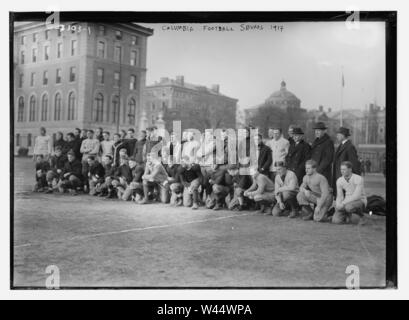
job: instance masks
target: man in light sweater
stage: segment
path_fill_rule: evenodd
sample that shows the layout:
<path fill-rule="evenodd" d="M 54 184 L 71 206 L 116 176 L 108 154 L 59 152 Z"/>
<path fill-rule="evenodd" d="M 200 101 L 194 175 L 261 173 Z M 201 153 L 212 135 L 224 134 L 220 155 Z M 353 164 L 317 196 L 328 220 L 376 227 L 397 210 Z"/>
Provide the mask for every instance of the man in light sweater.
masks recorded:
<path fill-rule="evenodd" d="M 304 176 L 303 181 L 300 187 L 300 190 L 297 196 L 297 200 L 302 209 L 303 215 L 303 220 L 313 220 L 317 222 L 326 222 L 328 217 L 328 211 L 333 203 L 333 196 L 326 178 L 317 172 L 317 162 L 313 160 L 307 160 L 305 166 L 306 175 Z M 311 205 L 315 206 L 314 211 L 311 207 Z"/>
<path fill-rule="evenodd" d="M 38 155 L 42 155 L 44 159 L 44 160 L 48 161 L 49 158 L 52 152 L 52 140 L 50 136 L 46 135 L 46 130 L 43 126 L 40 129 L 40 135 L 36 137 L 33 152 L 33 160 L 37 160 L 36 159 Z"/>
<path fill-rule="evenodd" d="M 264 214 L 268 207 L 275 203 L 274 184 L 266 175 L 262 174 L 255 168 L 251 167 L 249 171 L 253 178 L 253 182 L 251 186 L 244 192 L 244 196 L 255 201 L 255 202 L 259 204 L 260 208 L 257 213 Z M 271 209 L 270 211 L 266 213 L 271 213 Z"/>
<path fill-rule="evenodd" d="M 338 224 L 347 223 L 351 221 L 352 214 L 356 214 L 361 217 L 360 224 L 364 224 L 365 220 L 363 211 L 367 203 L 366 195 L 365 195 L 363 178 L 360 176 L 352 172 L 353 168 L 353 164 L 349 161 L 341 162 L 341 168 L 340 168 L 342 176 L 337 180 L 336 184 L 337 188 L 336 209 L 335 213 L 332 219 L 332 222 Z"/>
<path fill-rule="evenodd" d="M 277 172 L 277 163 L 280 162 L 285 161 L 286 156 L 287 156 L 290 144 L 288 140 L 283 137 L 281 128 L 273 128 L 269 130 L 269 136 L 273 137 L 267 141 L 266 140 L 266 145 L 271 148 L 272 154 L 272 163 L 270 167 L 269 177 L 273 181 L 275 181 L 275 176 Z"/>
<path fill-rule="evenodd" d="M 289 216 L 293 216 L 297 215 L 298 209 L 298 205 L 296 197 L 299 189 L 297 177 L 294 172 L 288 170 L 284 162 L 279 160 L 276 164 L 277 168 L 277 173 L 275 177 L 275 194 L 277 202 L 273 208 L 272 213 L 273 216 L 278 216 L 282 215 L 285 209 L 289 208 L 291 211 Z"/>

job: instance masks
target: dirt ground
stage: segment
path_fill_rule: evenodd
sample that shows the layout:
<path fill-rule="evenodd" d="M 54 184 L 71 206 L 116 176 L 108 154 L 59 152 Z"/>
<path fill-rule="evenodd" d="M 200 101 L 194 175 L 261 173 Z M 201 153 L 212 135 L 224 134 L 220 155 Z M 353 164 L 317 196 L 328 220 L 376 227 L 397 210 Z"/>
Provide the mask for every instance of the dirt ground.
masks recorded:
<path fill-rule="evenodd" d="M 370 216 L 366 226 L 350 225 L 335 225 L 256 215 L 252 212 L 233 213 L 229 211 L 193 210 L 186 208 L 175 208 L 160 204 L 139 205 L 87 196 L 36 194 L 29 192 L 33 179 L 33 163 L 26 159 L 15 159 L 14 225 L 14 286 L 19 287 L 44 287 L 47 276 L 46 267 L 53 264 L 59 268 L 62 287 L 291 287 L 345 287 L 346 269 L 349 265 L 359 266 L 361 287 L 385 286 L 385 221 L 384 217 Z M 379 174 L 366 177 L 368 194 L 384 195 L 385 181 Z"/>

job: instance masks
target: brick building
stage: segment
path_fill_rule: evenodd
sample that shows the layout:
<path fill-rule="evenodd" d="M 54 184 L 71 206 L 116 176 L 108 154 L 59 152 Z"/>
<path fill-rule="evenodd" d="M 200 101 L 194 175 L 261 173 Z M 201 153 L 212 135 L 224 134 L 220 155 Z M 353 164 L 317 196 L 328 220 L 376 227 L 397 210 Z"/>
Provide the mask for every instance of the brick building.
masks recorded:
<path fill-rule="evenodd" d="M 197 129 L 203 132 L 205 129 L 226 127 L 236 129 L 236 117 L 237 99 L 231 98 L 221 94 L 219 85 L 213 85 L 210 89 L 204 86 L 191 84 L 184 81 L 184 76 L 177 76 L 176 79 L 161 78 L 160 81 L 146 87 L 144 93 L 145 101 L 144 99 L 145 109 L 143 117 L 146 125 L 154 125 L 165 127 L 168 131 L 172 130 L 174 120 L 181 120 L 182 130 L 193 128 Z"/>
<path fill-rule="evenodd" d="M 65 133 L 72 132 L 74 128 L 94 128 L 101 127 L 115 133 L 119 124 L 119 129 L 132 127 L 141 128 L 140 113 L 146 76 L 147 37 L 153 34 L 153 30 L 131 23 L 106 24 L 94 23 L 62 23 L 58 29 L 48 29 L 44 23 L 38 22 L 15 23 L 14 30 L 14 104 L 15 143 L 16 149 L 20 147 L 28 147 L 31 151 L 35 137 L 42 126 L 47 128 L 48 134 L 53 135 L 58 131 Z"/>

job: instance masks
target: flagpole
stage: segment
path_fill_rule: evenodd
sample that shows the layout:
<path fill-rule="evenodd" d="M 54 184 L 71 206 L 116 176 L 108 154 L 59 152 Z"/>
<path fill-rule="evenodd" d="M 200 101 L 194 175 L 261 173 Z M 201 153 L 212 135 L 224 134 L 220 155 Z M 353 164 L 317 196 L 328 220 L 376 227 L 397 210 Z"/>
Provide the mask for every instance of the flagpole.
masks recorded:
<path fill-rule="evenodd" d="M 343 124 L 343 93 L 344 85 L 344 81 L 343 66 L 342 68 L 342 75 L 341 92 L 341 106 L 340 121 L 340 125 L 342 128 Z"/>

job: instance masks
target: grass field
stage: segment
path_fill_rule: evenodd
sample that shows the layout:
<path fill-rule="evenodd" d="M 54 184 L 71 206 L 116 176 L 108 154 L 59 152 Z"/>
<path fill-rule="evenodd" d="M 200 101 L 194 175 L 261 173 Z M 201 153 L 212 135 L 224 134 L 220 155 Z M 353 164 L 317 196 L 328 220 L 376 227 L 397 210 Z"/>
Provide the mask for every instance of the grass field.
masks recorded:
<path fill-rule="evenodd" d="M 175 208 L 159 204 L 140 205 L 86 196 L 35 194 L 28 191 L 33 181 L 33 163 L 26 159 L 15 159 L 14 235 L 14 286 L 19 287 L 29 286 L 44 287 L 47 276 L 45 272 L 47 266 L 54 265 L 59 267 L 62 287 L 119 287 L 316 287 L 345 287 L 346 269 L 349 264 L 359 266 L 361 287 L 385 285 L 385 221 L 383 217 L 371 216 L 366 226 L 350 225 L 334 225 L 256 215 L 251 212 L 233 213 L 229 211 L 193 210 L 186 208 Z M 367 176 L 367 193 L 384 195 L 385 182 L 382 175 Z"/>

